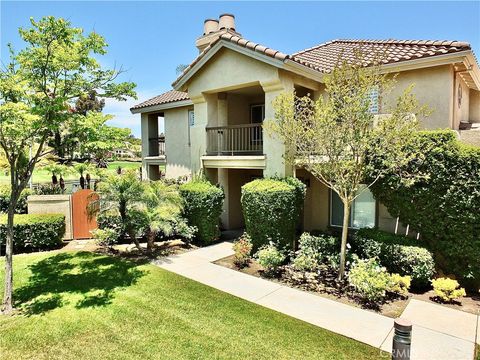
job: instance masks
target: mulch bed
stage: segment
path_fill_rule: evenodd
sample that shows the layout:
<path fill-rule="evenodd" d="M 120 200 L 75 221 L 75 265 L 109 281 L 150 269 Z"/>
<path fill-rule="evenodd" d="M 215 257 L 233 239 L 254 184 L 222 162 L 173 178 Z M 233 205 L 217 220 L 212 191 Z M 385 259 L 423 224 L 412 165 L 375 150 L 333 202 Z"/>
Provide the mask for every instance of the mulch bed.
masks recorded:
<path fill-rule="evenodd" d="M 321 283 L 315 285 L 298 282 L 292 283 L 291 278 L 291 274 L 286 277 L 284 276 L 270 277 L 269 280 L 306 291 L 314 294 L 320 296 L 350 305 L 367 309 L 392 318 L 399 317 L 407 306 L 410 298 L 413 298 L 429 302 L 439 303 L 434 296 L 433 290 L 423 293 L 409 293 L 408 298 L 399 298 L 387 299 L 385 303 L 377 307 L 366 306 L 350 292 L 341 289 L 345 289 L 345 285 L 337 284 L 336 276 L 325 271 L 325 275 L 322 276 Z M 262 267 L 254 260 L 251 260 L 249 265 L 240 269 L 234 263 L 234 255 L 215 261 L 216 264 L 253 276 L 265 278 Z M 466 296 L 458 302 L 450 304 L 440 304 L 443 306 L 475 314 L 480 314 L 480 296 Z M 289 271 L 288 266 L 284 272 Z M 312 288 L 316 289 L 314 292 Z"/>

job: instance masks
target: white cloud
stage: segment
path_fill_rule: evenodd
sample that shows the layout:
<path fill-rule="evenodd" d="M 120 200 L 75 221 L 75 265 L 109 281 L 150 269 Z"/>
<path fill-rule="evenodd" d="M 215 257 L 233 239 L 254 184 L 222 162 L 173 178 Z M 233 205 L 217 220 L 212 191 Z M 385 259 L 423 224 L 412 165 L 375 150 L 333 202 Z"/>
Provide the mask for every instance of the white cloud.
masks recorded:
<path fill-rule="evenodd" d="M 147 91 L 137 91 L 138 100 L 133 99 L 129 99 L 126 101 L 119 101 L 111 99 L 106 99 L 105 106 L 103 110 L 104 113 L 114 115 L 114 118 L 108 122 L 110 125 L 125 128 L 130 128 L 135 136 L 140 137 L 141 135 L 141 131 L 140 114 L 131 114 L 130 108 L 137 104 L 162 93 L 162 90 L 151 90 Z M 162 132 L 163 132 L 163 129 L 158 129 Z"/>

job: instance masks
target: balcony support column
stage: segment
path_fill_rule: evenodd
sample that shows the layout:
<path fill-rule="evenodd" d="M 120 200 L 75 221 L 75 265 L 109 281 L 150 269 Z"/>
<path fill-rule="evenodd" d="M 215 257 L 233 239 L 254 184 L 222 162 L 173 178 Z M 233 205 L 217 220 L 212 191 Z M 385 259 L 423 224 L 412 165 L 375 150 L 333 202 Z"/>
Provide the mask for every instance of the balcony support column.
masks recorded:
<path fill-rule="evenodd" d="M 158 144 L 156 150 L 152 145 L 151 138 L 158 138 L 158 114 L 153 114 L 141 113 L 141 127 L 142 149 L 142 159 L 154 155 L 158 155 Z M 142 179 L 149 179 L 148 172 L 148 167 L 145 161 L 146 160 L 142 160 Z"/>
<path fill-rule="evenodd" d="M 217 94 L 201 94 L 191 98 L 194 104 L 195 120 L 194 125 L 190 128 L 191 146 L 191 164 L 192 174 L 198 173 L 202 168 L 201 158 L 206 152 L 206 145 L 207 141 L 206 136 L 206 125 L 213 126 L 217 125 L 218 116 L 217 107 Z"/>
<path fill-rule="evenodd" d="M 274 136 L 270 136 L 264 132 L 263 137 L 263 151 L 266 156 L 266 167 L 264 171 L 264 177 L 277 176 L 293 176 L 293 166 L 286 164 L 283 155 L 285 152 L 285 147 L 283 142 Z M 275 121 L 275 112 L 273 106 L 273 102 L 277 96 L 284 92 L 290 92 L 294 91 L 294 83 L 289 79 L 280 79 L 270 82 L 264 82 L 261 84 L 265 93 L 265 122 L 270 121 Z"/>

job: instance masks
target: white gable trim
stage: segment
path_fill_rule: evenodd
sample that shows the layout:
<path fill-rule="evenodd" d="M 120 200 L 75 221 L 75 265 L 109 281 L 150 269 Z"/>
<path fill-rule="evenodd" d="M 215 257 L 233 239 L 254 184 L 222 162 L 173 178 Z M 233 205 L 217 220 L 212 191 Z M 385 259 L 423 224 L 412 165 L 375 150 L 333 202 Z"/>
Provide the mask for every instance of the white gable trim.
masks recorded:
<path fill-rule="evenodd" d="M 176 90 L 180 90 L 186 83 L 190 79 L 222 48 L 227 48 L 242 54 L 279 68 L 283 68 L 284 63 L 282 61 L 260 53 L 250 49 L 237 45 L 225 40 L 221 39 L 209 50 L 205 54 L 198 62 L 194 65 L 177 81 L 172 84 L 173 88 Z"/>

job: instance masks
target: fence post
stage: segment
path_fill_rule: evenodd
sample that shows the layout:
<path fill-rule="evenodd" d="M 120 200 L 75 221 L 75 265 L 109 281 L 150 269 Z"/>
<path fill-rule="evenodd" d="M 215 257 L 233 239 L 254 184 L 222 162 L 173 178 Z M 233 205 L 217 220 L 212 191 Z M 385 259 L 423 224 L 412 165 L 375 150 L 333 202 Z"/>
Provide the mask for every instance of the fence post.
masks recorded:
<path fill-rule="evenodd" d="M 392 360 L 409 360 L 411 351 L 411 343 L 412 325 L 410 321 L 400 318 L 394 319 L 394 332 L 392 348 Z"/>

